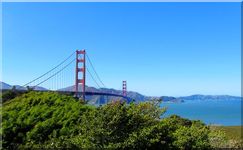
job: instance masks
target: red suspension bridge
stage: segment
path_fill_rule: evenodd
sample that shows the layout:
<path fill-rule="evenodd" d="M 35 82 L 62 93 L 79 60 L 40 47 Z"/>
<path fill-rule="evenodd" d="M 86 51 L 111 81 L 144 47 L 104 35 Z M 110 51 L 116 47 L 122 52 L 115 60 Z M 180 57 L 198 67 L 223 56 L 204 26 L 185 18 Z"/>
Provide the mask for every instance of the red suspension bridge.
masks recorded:
<path fill-rule="evenodd" d="M 56 66 L 51 69 L 40 76 L 22 86 L 25 87 L 30 88 L 37 91 L 42 90 L 42 87 L 49 87 L 49 89 L 44 91 L 57 91 L 63 93 L 72 93 L 74 96 L 84 100 L 86 100 L 86 96 L 93 96 L 97 95 L 104 96 L 110 96 L 123 98 L 129 102 L 132 99 L 127 96 L 127 82 L 122 80 L 122 89 L 121 93 L 115 93 L 108 90 L 104 90 L 105 86 L 94 67 L 94 66 L 85 50 L 77 50 L 66 58 L 60 63 Z M 87 78 L 86 73 L 88 73 L 91 81 L 96 84 L 98 88 L 90 87 L 86 86 Z M 92 71 L 87 67 L 87 62 L 90 67 Z M 69 88 L 68 85 L 72 85 Z M 74 87 L 73 85 L 74 82 Z"/>

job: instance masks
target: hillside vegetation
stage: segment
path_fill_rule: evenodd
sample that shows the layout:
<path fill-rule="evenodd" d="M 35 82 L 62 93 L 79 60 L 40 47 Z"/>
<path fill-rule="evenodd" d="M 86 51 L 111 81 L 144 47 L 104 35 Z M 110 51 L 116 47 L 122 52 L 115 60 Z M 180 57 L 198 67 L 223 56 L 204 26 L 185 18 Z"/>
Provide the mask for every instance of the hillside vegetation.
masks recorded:
<path fill-rule="evenodd" d="M 99 107 L 95 107 L 82 103 L 72 97 L 52 92 L 36 92 L 32 91 L 17 96 L 14 98 L 3 103 L 2 111 L 1 133 L 3 138 L 2 143 L 4 149 L 32 149 L 36 148 L 55 149 L 59 148 L 64 149 L 68 148 L 73 149 L 87 148 L 94 149 L 112 148 L 113 149 L 210 149 L 220 147 L 226 141 L 224 133 L 219 130 L 213 130 L 200 121 L 193 121 L 179 117 L 174 115 L 167 118 L 161 119 L 160 118 L 166 110 L 151 102 L 136 104 L 132 103 L 128 104 L 118 101 Z"/>
<path fill-rule="evenodd" d="M 238 140 L 242 138 L 240 137 L 243 135 L 241 135 L 243 130 L 243 126 L 217 126 L 219 127 L 215 127 L 217 128 L 225 132 L 225 133 L 229 138 Z"/>

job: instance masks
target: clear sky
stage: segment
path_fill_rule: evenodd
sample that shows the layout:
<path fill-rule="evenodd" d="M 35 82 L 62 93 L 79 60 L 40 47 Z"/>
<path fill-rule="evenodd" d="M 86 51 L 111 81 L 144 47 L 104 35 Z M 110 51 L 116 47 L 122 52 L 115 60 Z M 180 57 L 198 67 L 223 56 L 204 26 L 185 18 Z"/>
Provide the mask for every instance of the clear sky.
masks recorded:
<path fill-rule="evenodd" d="M 21 85 L 40 75 L 57 64 L 77 49 L 85 48 L 93 62 L 97 72 L 107 87 L 121 89 L 121 80 L 127 80 L 128 84 L 128 90 L 136 91 L 146 95 L 157 96 L 165 95 L 176 96 L 182 96 L 194 94 L 218 94 L 241 95 L 241 64 L 240 13 L 240 3 L 3 3 L 3 81 L 10 84 L 17 84 Z"/>

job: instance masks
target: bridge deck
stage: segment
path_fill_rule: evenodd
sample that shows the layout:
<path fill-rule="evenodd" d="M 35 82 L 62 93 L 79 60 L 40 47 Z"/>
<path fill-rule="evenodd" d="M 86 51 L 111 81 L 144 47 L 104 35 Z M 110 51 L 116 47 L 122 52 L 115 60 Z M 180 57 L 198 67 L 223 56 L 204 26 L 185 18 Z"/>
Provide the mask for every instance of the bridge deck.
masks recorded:
<path fill-rule="evenodd" d="M 111 93 L 96 92 L 85 92 L 85 95 L 99 95 L 110 96 L 121 97 L 125 99 L 131 99 L 129 97 L 117 94 Z M 58 91 L 56 92 L 66 93 L 70 93 L 75 94 L 75 92 L 71 91 Z M 79 95 L 83 95 L 83 92 L 78 92 Z"/>
<path fill-rule="evenodd" d="M 125 96 L 118 94 L 110 93 L 96 92 L 85 92 L 85 95 L 92 95 L 90 96 L 94 95 L 98 95 L 111 96 L 120 97 L 125 99 L 129 101 L 133 100 L 132 99 L 126 96 Z M 73 91 L 59 91 L 45 90 L 35 90 L 33 91 L 44 92 L 51 92 L 49 91 L 63 93 L 74 95 L 76 93 Z M 78 92 L 79 95 L 83 95 L 83 92 Z M 16 90 L 18 91 L 22 91 L 24 92 L 28 90 Z M 7 90 L 1 90 L 4 91 L 9 91 Z"/>

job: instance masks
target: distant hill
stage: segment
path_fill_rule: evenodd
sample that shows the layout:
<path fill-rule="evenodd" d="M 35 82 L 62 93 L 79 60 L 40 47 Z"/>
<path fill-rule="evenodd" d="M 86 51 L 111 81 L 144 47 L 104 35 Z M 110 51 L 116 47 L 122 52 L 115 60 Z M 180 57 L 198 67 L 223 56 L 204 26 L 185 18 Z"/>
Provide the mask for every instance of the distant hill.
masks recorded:
<path fill-rule="evenodd" d="M 13 85 L 12 87 L 16 86 L 14 87 L 18 90 L 27 90 L 27 88 L 19 85 Z"/>
<path fill-rule="evenodd" d="M 46 91 L 49 90 L 45 88 L 40 86 L 36 86 L 34 89 L 35 90 L 42 91 Z M 30 86 L 30 88 L 33 88 L 33 86 Z"/>
<path fill-rule="evenodd" d="M 146 96 L 139 93 L 138 92 L 128 91 L 127 94 L 127 96 L 133 99 L 140 101 L 148 101 L 154 99 L 160 99 L 165 102 L 184 102 L 190 100 L 241 100 L 241 97 L 226 95 L 200 95 L 200 94 L 188 96 L 179 97 L 165 96 L 158 97 Z M 91 101 L 93 102 L 91 103 L 96 103 L 96 104 L 100 102 L 101 104 L 114 99 L 120 99 L 122 98 L 113 97 L 95 96 L 88 96 L 87 99 Z M 122 91 L 120 90 L 113 89 L 107 88 L 103 88 L 97 89 L 93 87 L 90 87 L 86 86 L 86 91 L 101 92 L 118 94 L 122 95 Z M 63 91 L 74 91 L 74 86 L 69 86 L 69 87 L 62 89 L 59 90 Z M 79 90 L 80 91 L 82 91 L 82 87 L 80 85 Z"/>
<path fill-rule="evenodd" d="M 175 97 L 169 96 L 161 96 L 160 99 L 165 102 L 184 102 L 184 100 L 183 99 L 179 99 Z"/>
<path fill-rule="evenodd" d="M 202 95 L 199 94 L 195 95 L 181 97 L 178 97 L 178 99 L 185 100 L 241 100 L 241 97 L 226 95 Z"/>
<path fill-rule="evenodd" d="M 19 85 L 10 85 L 4 82 L 0 81 L 0 89 L 4 90 L 8 90 L 13 88 L 14 87 L 18 90 L 27 90 L 27 88 Z M 36 86 L 34 90 L 43 91 L 49 90 L 45 88 L 40 86 Z M 30 86 L 31 89 L 33 86 Z"/>
<path fill-rule="evenodd" d="M 102 96 L 96 95 L 94 96 L 86 96 L 86 99 L 90 101 L 90 103 L 101 104 L 108 102 L 112 100 L 119 100 L 123 99 L 121 97 L 107 96 Z M 110 88 L 102 88 L 98 89 L 93 87 L 86 86 L 86 91 L 97 92 L 109 93 L 122 95 L 122 92 L 123 91 Z M 152 99 L 154 97 L 145 96 L 137 92 L 129 91 L 127 92 L 127 96 L 135 100 L 143 101 L 147 101 Z M 70 86 L 68 87 L 57 90 L 60 91 L 75 91 L 75 86 Z M 82 87 L 80 84 L 79 89 L 80 93 L 82 91 Z"/>
<path fill-rule="evenodd" d="M 154 99 L 160 99 L 164 102 L 183 102 L 193 100 L 241 100 L 241 97 L 226 95 L 200 95 L 200 94 L 188 96 L 179 97 L 165 96 L 156 97 L 150 96 L 146 96 L 141 94 L 137 92 L 132 91 L 128 91 L 127 94 L 127 96 L 131 98 L 140 102 L 147 101 Z M 94 96 L 86 96 L 86 98 L 90 103 L 95 104 L 103 104 L 108 102 L 112 100 L 119 100 L 123 99 L 121 97 L 107 96 L 102 96 L 96 95 Z M 118 94 L 122 95 L 122 92 L 123 91 L 110 88 L 102 88 L 98 89 L 93 87 L 86 86 L 86 91 L 97 92 L 109 93 Z M 4 89 L 12 89 L 13 86 L 3 82 L 0 82 L 1 84 L 1 88 Z M 73 85 L 74 86 L 69 86 L 65 88 L 60 89 L 57 91 L 75 91 L 75 86 Z M 38 86 L 34 89 L 43 91 L 47 90 L 47 89 L 43 87 Z M 18 85 L 15 85 L 17 89 L 26 90 L 26 88 Z M 82 91 L 82 86 L 80 84 L 79 88 L 79 91 Z"/>
<path fill-rule="evenodd" d="M 0 89 L 12 89 L 12 86 L 4 82 L 1 82 L 0 80 Z"/>

